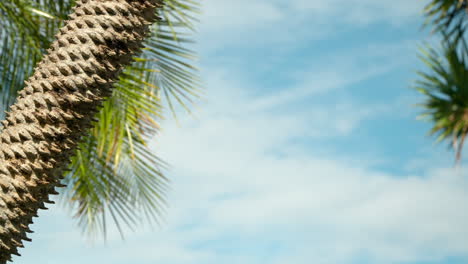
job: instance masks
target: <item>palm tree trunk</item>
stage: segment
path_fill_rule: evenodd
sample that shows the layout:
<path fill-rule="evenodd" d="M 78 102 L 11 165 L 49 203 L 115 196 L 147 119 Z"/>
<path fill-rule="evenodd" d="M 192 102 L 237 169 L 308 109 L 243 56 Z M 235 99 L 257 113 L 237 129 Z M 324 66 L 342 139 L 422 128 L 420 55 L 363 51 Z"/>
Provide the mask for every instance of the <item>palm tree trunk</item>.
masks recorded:
<path fill-rule="evenodd" d="M 143 38 L 149 33 L 149 25 L 157 19 L 156 9 L 162 5 L 162 0 L 78 0 L 76 6 L 45 56 L 37 66 L 33 75 L 25 84 L 25 88 L 21 90 L 15 104 L 11 106 L 0 132 L 0 264 L 11 260 L 12 255 L 18 255 L 18 248 L 23 247 L 22 240 L 29 240 L 25 234 L 32 231 L 28 228 L 39 209 L 45 209 L 44 203 L 51 203 L 49 195 L 58 193 L 54 189 L 61 186 L 60 180 L 79 141 L 91 125 L 92 119 L 103 99 L 112 94 L 112 87 L 123 67 L 130 63 L 133 55 L 141 50 Z"/>

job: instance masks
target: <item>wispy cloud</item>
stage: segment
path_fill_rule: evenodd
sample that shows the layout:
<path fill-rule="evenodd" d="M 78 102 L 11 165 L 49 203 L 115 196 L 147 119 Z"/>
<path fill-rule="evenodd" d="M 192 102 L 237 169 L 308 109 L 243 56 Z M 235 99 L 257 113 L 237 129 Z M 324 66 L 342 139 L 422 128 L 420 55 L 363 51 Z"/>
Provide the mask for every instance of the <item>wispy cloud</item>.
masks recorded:
<path fill-rule="evenodd" d="M 289 119 L 267 112 L 256 112 L 244 113 L 240 116 L 222 115 L 224 109 L 217 109 L 216 114 L 197 122 L 180 127 L 169 127 L 165 130 L 160 148 L 161 154 L 173 164 L 176 177 L 174 184 L 173 203 L 175 216 L 172 220 L 174 235 L 183 237 L 186 231 L 182 227 L 189 225 L 192 235 L 195 229 L 206 235 L 195 236 L 184 246 L 199 245 L 197 252 L 211 252 L 214 256 L 213 263 L 224 260 L 228 254 L 222 250 L 216 251 L 217 245 L 227 243 L 232 239 L 237 241 L 236 246 L 246 244 L 260 250 L 273 240 L 280 249 L 271 263 L 281 263 L 280 260 L 296 263 L 352 263 L 353 259 L 365 256 L 379 263 L 393 263 L 404 261 L 436 260 L 447 256 L 468 253 L 467 240 L 468 227 L 464 223 L 468 218 L 468 213 L 460 207 L 468 201 L 467 181 L 449 169 L 428 172 L 423 175 L 394 175 L 374 170 L 360 164 L 354 164 L 333 156 L 318 155 L 313 145 L 306 145 L 308 149 L 301 152 L 280 151 L 287 143 L 308 134 L 304 127 L 308 120 L 301 114 L 292 114 Z M 239 106 L 235 97 L 228 97 L 225 102 L 229 100 L 234 103 L 224 105 L 227 113 Z M 235 253 L 249 259 L 247 249 L 241 246 Z M 325 125 L 327 133 L 334 133 L 331 125 Z M 258 263 L 253 256 L 248 263 Z M 327 122 L 337 122 L 332 117 Z M 250 103 L 243 98 L 243 104 Z"/>
<path fill-rule="evenodd" d="M 115 230 L 111 230 L 108 245 L 85 246 L 78 232 L 62 213 L 44 213 L 35 229 L 34 242 L 25 249 L 29 252 L 17 263 L 38 263 L 38 256 L 53 249 L 61 254 L 44 256 L 43 263 L 105 263 L 124 264 L 133 263 L 198 264 L 233 263 L 350 264 L 362 259 L 378 264 L 418 261 L 435 261 L 451 256 L 468 256 L 468 209 L 468 191 L 466 178 L 430 159 L 415 160 L 395 165 L 408 168 L 406 173 L 392 173 L 374 168 L 373 164 L 389 158 L 381 152 L 369 154 L 358 148 L 352 154 L 345 152 L 341 142 L 331 150 L 319 142 L 334 138 L 360 137 L 360 128 L 375 120 L 398 114 L 403 104 L 400 100 L 384 103 L 359 103 L 350 88 L 371 78 L 380 77 L 404 65 L 414 43 L 400 39 L 392 43 L 373 42 L 322 50 L 305 55 L 301 65 L 271 66 L 265 61 L 262 66 L 281 73 L 282 84 L 265 90 L 265 82 L 255 81 L 248 73 L 252 69 L 227 63 L 216 63 L 217 67 L 203 67 L 209 94 L 197 113 L 198 119 L 183 116 L 180 127 L 173 121 L 164 122 L 162 132 L 153 143 L 158 154 L 171 164 L 172 191 L 169 198 L 170 207 L 165 223 L 155 230 L 140 230 L 121 243 Z M 219 51 L 241 61 L 258 54 L 242 52 L 243 43 L 258 52 L 268 48 L 278 52 L 292 53 L 302 40 L 377 23 L 399 27 L 405 21 L 412 20 L 423 6 L 422 2 L 356 0 L 348 1 L 264 0 L 250 1 L 204 0 L 202 47 L 212 56 L 207 64 L 212 65 Z M 331 97 L 340 94 L 335 101 L 323 102 L 325 97 Z M 50 225 L 60 218 L 62 225 Z M 414 170 L 415 164 L 425 170 Z M 362 138 L 362 149 L 367 141 Z"/>
<path fill-rule="evenodd" d="M 343 120 L 363 120 L 359 107 L 348 102 L 349 106 L 333 117 L 325 118 L 319 123 L 313 123 L 315 109 L 303 105 L 291 112 L 279 114 L 269 108 L 250 108 L 248 112 L 242 108 L 256 103 L 245 84 L 221 71 L 212 70 L 209 83 L 217 88 L 213 100 L 206 104 L 199 120 L 184 119 L 181 128 L 169 121 L 156 145 L 159 154 L 171 163 L 172 191 L 169 202 L 171 208 L 165 225 L 153 232 L 141 231 L 131 236 L 126 243 L 118 242 L 116 233 L 112 232 L 109 246 L 84 247 L 77 232 L 62 231 L 46 237 L 36 236 L 32 249 L 38 252 L 52 248 L 65 256 L 75 254 L 78 249 L 86 254 L 75 260 L 66 258 L 71 263 L 79 263 L 83 261 L 148 264 L 158 262 L 170 264 L 211 263 L 286 263 L 303 264 L 314 263 L 347 264 L 361 258 L 369 259 L 373 263 L 396 263 L 406 261 L 432 261 L 455 255 L 468 256 L 468 211 L 462 207 L 468 203 L 467 181 L 449 169 L 432 170 L 424 174 L 394 175 L 370 168 L 366 163 L 354 163 L 345 155 L 323 155 L 317 145 L 309 144 L 290 149 L 290 144 L 299 138 L 310 137 L 313 129 L 324 132 L 319 137 L 340 133 L 339 116 L 346 114 Z M 57 257 L 48 258 L 47 263 L 63 263 L 63 258 Z M 39 220 L 45 223 L 59 217 L 52 215 Z M 333 108 L 323 108 L 320 113 L 324 114 Z M 29 264 L 27 257 L 21 259 Z M 59 239 L 60 243 L 50 242 Z"/>
<path fill-rule="evenodd" d="M 244 0 L 231 1 L 227 0 L 204 0 L 203 15 L 201 27 L 201 38 L 208 39 L 202 48 L 213 50 L 244 46 L 251 46 L 257 44 L 282 45 L 291 45 L 298 44 L 305 39 L 316 39 L 339 34 L 348 30 L 379 23 L 396 26 L 400 26 L 419 17 L 424 4 L 422 1 L 409 1 L 401 0 L 389 2 L 385 1 L 359 0 L 346 1 L 336 0 L 327 1 L 311 0 L 258 0 L 254 1 Z"/>
<path fill-rule="evenodd" d="M 341 50 L 325 51 L 315 57 L 313 61 L 295 67 L 290 67 L 288 74 L 292 84 L 284 89 L 279 88 L 274 90 L 268 95 L 264 94 L 249 106 L 248 110 L 253 110 L 257 108 L 266 108 L 277 107 L 307 98 L 319 96 L 338 90 L 343 90 L 354 84 L 385 74 L 400 67 L 406 67 L 407 63 L 414 61 L 406 55 L 415 52 L 415 41 L 403 41 L 398 43 L 371 43 L 358 47 Z"/>

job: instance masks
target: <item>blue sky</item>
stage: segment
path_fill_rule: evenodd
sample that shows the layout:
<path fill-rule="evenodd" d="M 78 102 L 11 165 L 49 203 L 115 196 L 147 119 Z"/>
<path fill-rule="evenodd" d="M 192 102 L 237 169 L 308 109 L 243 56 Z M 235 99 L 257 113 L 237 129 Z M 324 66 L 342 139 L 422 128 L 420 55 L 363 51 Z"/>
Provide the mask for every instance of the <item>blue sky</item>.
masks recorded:
<path fill-rule="evenodd" d="M 421 31 L 421 11 L 426 1 L 328 0 L 204 0 L 197 47 L 200 55 L 201 72 L 206 84 L 206 96 L 195 108 L 196 118 L 181 113 L 179 126 L 171 118 L 163 122 L 163 130 L 153 143 L 156 153 L 172 165 L 168 175 L 172 181 L 168 210 L 163 225 L 155 228 L 143 227 L 122 241 L 116 231 L 111 232 L 107 244 L 87 241 L 65 211 L 58 206 L 41 213 L 33 227 L 36 232 L 14 263 L 25 264 L 39 263 L 188 264 L 266 264 L 381 264 L 392 263 L 411 264 L 468 263 L 468 184 L 466 176 L 453 171 L 453 155 L 444 144 L 434 145 L 434 138 L 425 136 L 431 125 L 415 119 L 420 110 L 412 106 L 423 98 L 409 88 L 416 76 L 414 71 L 423 68 L 416 56 L 418 44 L 430 40 L 428 32 Z"/>

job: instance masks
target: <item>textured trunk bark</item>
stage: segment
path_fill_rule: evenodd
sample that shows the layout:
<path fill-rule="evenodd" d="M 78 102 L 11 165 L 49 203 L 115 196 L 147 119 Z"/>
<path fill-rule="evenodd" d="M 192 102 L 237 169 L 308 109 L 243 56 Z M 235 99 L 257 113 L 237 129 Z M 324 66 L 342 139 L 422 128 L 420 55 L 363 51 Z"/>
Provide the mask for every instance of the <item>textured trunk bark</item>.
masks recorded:
<path fill-rule="evenodd" d="M 22 240 L 29 240 L 25 234 L 32 231 L 28 228 L 39 209 L 45 209 L 44 203 L 51 203 L 48 196 L 56 193 L 55 188 L 61 186 L 60 181 L 78 142 L 91 125 L 92 118 L 104 98 L 111 95 L 113 84 L 117 79 L 122 67 L 129 64 L 133 55 L 140 50 L 143 40 L 149 31 L 149 25 L 157 19 L 156 9 L 162 5 L 162 0 L 78 0 L 76 6 L 43 59 L 36 67 L 34 75 L 27 81 L 24 89 L 20 91 L 16 102 L 7 114 L 0 135 L 0 263 L 5 263 L 10 260 L 12 255 L 18 255 L 18 248 L 23 247 Z"/>

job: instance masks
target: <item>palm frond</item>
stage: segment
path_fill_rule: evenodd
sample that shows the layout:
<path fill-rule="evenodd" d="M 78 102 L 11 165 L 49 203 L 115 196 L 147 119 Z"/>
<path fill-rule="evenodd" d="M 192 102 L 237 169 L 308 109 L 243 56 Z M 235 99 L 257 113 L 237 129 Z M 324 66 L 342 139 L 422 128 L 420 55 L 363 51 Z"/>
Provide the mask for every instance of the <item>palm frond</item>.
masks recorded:
<path fill-rule="evenodd" d="M 37 0 L 11 0 L 11 1 L 0 1 L 0 97 L 1 107 L 5 110 L 14 100 L 18 91 L 23 87 L 23 82 L 31 74 L 34 67 L 39 60 L 61 24 L 65 16 L 71 8 L 71 1 Z M 52 17 L 56 19 L 49 19 Z"/>
<path fill-rule="evenodd" d="M 462 29 L 464 33 L 467 23 L 468 13 L 468 0 L 433 0 L 425 6 L 424 11 L 426 18 L 425 26 L 432 25 L 434 30 L 438 32 L 444 31 L 446 34 L 451 35 L 458 30 Z"/>
<path fill-rule="evenodd" d="M 68 187 L 62 193 L 61 202 L 72 210 L 81 227 L 90 234 L 106 233 L 106 225 L 111 219 L 121 231 L 124 226 L 135 227 L 144 217 L 151 222 L 158 219 L 165 207 L 164 196 L 168 182 L 163 173 L 167 165 L 152 153 L 148 146 L 148 142 L 159 130 L 159 120 L 163 118 L 161 92 L 174 115 L 174 106 L 176 102 L 189 111 L 194 99 L 199 96 L 201 84 L 194 66 L 195 53 L 190 50 L 196 17 L 199 12 L 199 3 L 191 0 L 165 0 L 166 5 L 160 15 L 163 19 L 154 27 L 152 37 L 146 42 L 144 51 L 131 67 L 127 68 L 122 74 L 112 97 L 106 101 L 97 116 L 98 120 L 88 137 L 84 139 L 72 161 L 70 169 L 64 180 Z M 14 0 L 0 2 L 0 74 L 2 79 L 0 89 L 2 104 L 4 110 L 13 102 L 17 92 L 23 87 L 23 81 L 32 71 L 74 4 L 74 0 Z"/>
<path fill-rule="evenodd" d="M 165 98 L 173 113 L 173 99 L 188 110 L 194 99 L 199 95 L 201 84 L 197 76 L 197 69 L 192 65 L 196 55 L 185 46 L 193 42 L 190 38 L 199 4 L 189 0 L 166 0 L 166 5 L 160 15 L 164 19 L 155 25 L 152 36 L 146 41 L 144 51 L 131 67 L 127 68 L 121 75 L 113 95 L 103 106 L 97 117 L 98 121 L 91 134 L 80 147 L 80 153 L 73 161 L 72 171 L 66 178 L 69 187 L 65 193 L 64 198 L 75 212 L 81 226 L 92 233 L 97 230 L 104 234 L 106 230 L 106 219 L 110 217 L 122 233 L 122 225 L 133 228 L 145 218 L 150 222 L 158 220 L 165 207 L 164 195 L 169 183 L 163 172 L 168 165 L 154 155 L 148 145 L 148 140 L 158 133 L 159 122 L 163 117 L 162 105 L 160 93 L 166 94 Z"/>
<path fill-rule="evenodd" d="M 430 131 L 431 135 L 438 134 L 437 141 L 451 139 L 450 147 L 456 151 L 456 162 L 460 160 L 465 137 L 468 132 L 468 66 L 467 62 L 468 56 L 468 47 L 465 39 L 460 32 L 455 37 L 450 37 L 443 32 L 446 41 L 442 43 L 441 51 L 428 47 L 421 51 L 420 57 L 429 69 L 429 72 L 418 72 L 419 78 L 416 82 L 415 89 L 426 97 L 424 102 L 420 104 L 426 111 L 420 116 L 434 123 L 434 125 Z"/>

